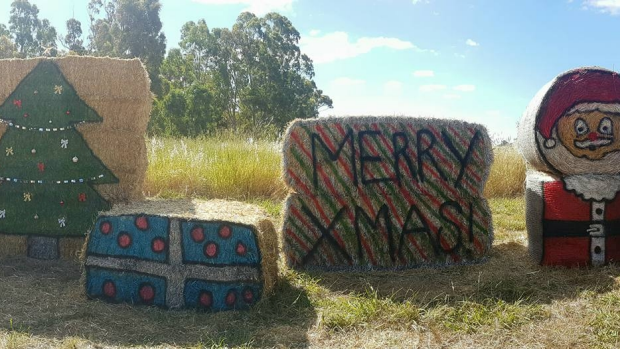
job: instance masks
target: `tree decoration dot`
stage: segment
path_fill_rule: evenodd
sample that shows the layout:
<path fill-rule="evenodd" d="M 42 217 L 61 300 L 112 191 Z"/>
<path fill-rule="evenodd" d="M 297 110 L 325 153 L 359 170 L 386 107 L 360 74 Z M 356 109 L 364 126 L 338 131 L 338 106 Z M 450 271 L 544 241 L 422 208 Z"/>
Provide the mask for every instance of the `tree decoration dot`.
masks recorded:
<path fill-rule="evenodd" d="M 79 159 L 78 158 L 77 156 L 74 156 L 72 159 L 73 162 L 76 163 L 77 163 Z"/>
<path fill-rule="evenodd" d="M 31 149 L 31 153 L 34 154 L 38 153 L 37 152 L 36 149 L 32 148 L 34 149 Z"/>

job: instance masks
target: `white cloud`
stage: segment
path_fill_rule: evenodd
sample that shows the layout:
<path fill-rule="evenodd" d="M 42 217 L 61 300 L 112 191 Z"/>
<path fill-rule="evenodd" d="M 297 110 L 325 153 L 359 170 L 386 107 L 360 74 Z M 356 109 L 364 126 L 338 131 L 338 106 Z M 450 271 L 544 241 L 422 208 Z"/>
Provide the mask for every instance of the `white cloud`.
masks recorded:
<path fill-rule="evenodd" d="M 424 92 L 433 92 L 443 90 L 444 90 L 448 87 L 446 85 L 434 84 L 430 84 L 428 85 L 423 85 L 419 87 L 419 91 Z"/>
<path fill-rule="evenodd" d="M 453 100 L 460 99 L 461 97 L 461 95 L 457 94 L 446 94 L 442 96 L 444 97 L 442 98 L 449 100 Z"/>
<path fill-rule="evenodd" d="M 453 87 L 453 90 L 464 92 L 471 92 L 475 91 L 476 88 L 475 85 L 458 85 Z"/>
<path fill-rule="evenodd" d="M 312 30 L 309 32 L 310 36 L 316 36 L 320 34 L 320 30 L 315 29 L 313 30 Z"/>
<path fill-rule="evenodd" d="M 357 79 L 346 77 L 341 77 L 335 79 L 331 81 L 331 85 L 341 87 L 365 85 L 366 81 L 361 79 Z"/>
<path fill-rule="evenodd" d="M 465 43 L 466 43 L 466 45 L 474 47 L 480 46 L 481 45 L 477 42 L 471 39 L 467 39 Z"/>
<path fill-rule="evenodd" d="M 192 0 L 195 2 L 213 5 L 244 5 L 248 6 L 242 10 L 244 11 L 248 11 L 260 16 L 270 12 L 288 12 L 292 11 L 292 7 L 294 0 Z"/>
<path fill-rule="evenodd" d="M 351 42 L 347 33 L 343 32 L 334 32 L 319 36 L 306 36 L 301 38 L 300 43 L 301 50 L 309 56 L 315 64 L 326 63 L 355 57 L 367 53 L 376 48 L 387 48 L 395 50 L 414 50 L 420 52 L 426 52 L 437 53 L 432 50 L 424 50 L 416 47 L 413 43 L 395 38 L 377 37 L 363 37 L 354 42 Z"/>
<path fill-rule="evenodd" d="M 612 15 L 616 15 L 620 14 L 620 0 L 584 0 L 584 6 L 589 7 L 597 8 L 603 12 L 609 13 Z"/>
<path fill-rule="evenodd" d="M 417 78 L 424 77 L 434 77 L 434 71 L 432 70 L 418 70 L 413 72 L 413 76 Z"/>
<path fill-rule="evenodd" d="M 403 83 L 399 81 L 393 80 L 391 80 L 384 83 L 383 88 L 385 94 L 392 95 L 398 95 L 402 94 Z"/>

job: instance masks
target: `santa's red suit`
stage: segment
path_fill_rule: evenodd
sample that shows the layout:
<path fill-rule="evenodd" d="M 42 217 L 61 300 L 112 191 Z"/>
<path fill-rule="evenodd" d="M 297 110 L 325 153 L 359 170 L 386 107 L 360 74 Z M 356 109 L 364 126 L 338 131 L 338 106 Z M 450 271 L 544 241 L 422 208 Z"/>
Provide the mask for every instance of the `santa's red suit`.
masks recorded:
<path fill-rule="evenodd" d="M 542 265 L 563 265 L 567 266 L 590 265 L 599 265 L 612 261 L 620 261 L 620 195 L 614 194 L 609 194 L 610 187 L 606 187 L 607 193 L 606 197 L 600 197 L 586 192 L 593 189 L 575 188 L 570 180 L 544 182 L 543 187 L 543 220 L 542 224 L 543 246 Z"/>

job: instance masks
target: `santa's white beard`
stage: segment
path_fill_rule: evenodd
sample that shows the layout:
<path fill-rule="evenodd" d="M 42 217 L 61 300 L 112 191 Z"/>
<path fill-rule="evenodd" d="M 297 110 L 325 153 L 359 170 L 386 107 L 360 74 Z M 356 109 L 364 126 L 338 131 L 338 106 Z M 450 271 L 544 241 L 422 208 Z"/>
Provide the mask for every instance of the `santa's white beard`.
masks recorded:
<path fill-rule="evenodd" d="M 541 155 L 559 172 L 564 175 L 583 174 L 600 174 L 615 175 L 620 173 L 620 151 L 610 152 L 600 159 L 596 160 L 585 158 L 576 157 L 559 141 L 555 127 L 552 136 L 555 141 L 554 147 L 546 148 L 545 143 L 546 139 L 538 132 L 536 132 L 537 141 L 539 149 L 542 153 Z"/>
<path fill-rule="evenodd" d="M 607 200 L 608 201 L 614 199 L 620 189 L 620 175 L 582 174 L 584 175 L 569 175 L 562 178 L 563 181 L 567 190 L 574 192 L 579 196 L 586 200 L 599 201 Z"/>

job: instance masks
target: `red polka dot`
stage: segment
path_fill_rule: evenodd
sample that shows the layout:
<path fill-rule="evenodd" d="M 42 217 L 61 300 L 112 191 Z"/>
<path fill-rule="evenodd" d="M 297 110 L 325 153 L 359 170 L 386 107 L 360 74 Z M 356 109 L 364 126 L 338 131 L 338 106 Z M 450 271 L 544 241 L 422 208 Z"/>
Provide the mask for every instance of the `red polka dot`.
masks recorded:
<path fill-rule="evenodd" d="M 152 240 L 152 245 L 151 247 L 153 252 L 158 253 L 160 253 L 164 251 L 166 246 L 166 244 L 163 238 L 156 238 Z"/>
<path fill-rule="evenodd" d="M 205 236 L 204 235 L 204 231 L 202 227 L 198 226 L 195 227 L 190 231 L 191 237 L 195 242 L 200 243 L 203 241 L 204 241 Z"/>
<path fill-rule="evenodd" d="M 148 229 L 149 228 L 149 224 L 147 216 L 141 215 L 143 216 L 138 216 L 135 221 L 135 224 L 138 229 L 143 230 L 143 231 Z"/>
<path fill-rule="evenodd" d="M 70 115 L 71 112 L 68 110 L 66 112 L 67 115 Z"/>
<path fill-rule="evenodd" d="M 114 298 L 116 295 L 116 287 L 114 282 L 108 280 L 103 283 L 102 289 L 104 296 L 111 298 Z"/>
<path fill-rule="evenodd" d="M 252 289 L 250 288 L 248 288 L 244 290 L 243 295 L 244 301 L 247 303 L 252 303 L 254 300 L 254 294 Z"/>
<path fill-rule="evenodd" d="M 112 228 L 112 226 L 110 222 L 109 221 L 105 221 L 100 224 L 100 230 L 102 234 L 107 235 L 111 232 Z M 61 202 L 61 204 L 64 204 L 64 202 Z"/>
<path fill-rule="evenodd" d="M 218 246 L 214 242 L 210 242 L 206 244 L 204 248 L 204 254 L 209 258 L 213 258 L 217 256 L 218 252 Z"/>
<path fill-rule="evenodd" d="M 226 239 L 230 238 L 231 234 L 232 236 L 232 231 L 230 227 L 225 225 L 224 225 L 220 228 L 219 233 L 220 237 Z"/>
<path fill-rule="evenodd" d="M 227 295 L 225 299 L 225 303 L 229 306 L 233 306 L 235 304 L 237 296 L 234 290 L 230 290 Z"/>
<path fill-rule="evenodd" d="M 122 233 L 120 233 L 118 237 L 118 245 L 122 248 L 127 248 L 131 245 L 132 241 L 131 237 L 128 233 L 124 232 Z"/>
<path fill-rule="evenodd" d="M 241 242 L 238 242 L 236 249 L 236 253 L 241 256 L 243 256 L 247 253 L 247 249 L 245 245 Z"/>
<path fill-rule="evenodd" d="M 146 303 L 150 303 L 154 300 L 155 296 L 155 289 L 149 284 L 144 284 L 140 286 L 139 291 L 139 296 L 142 301 Z"/>
<path fill-rule="evenodd" d="M 207 308 L 212 306 L 213 300 L 212 293 L 208 291 L 202 291 L 199 296 L 198 302 L 200 306 L 207 307 Z"/>

